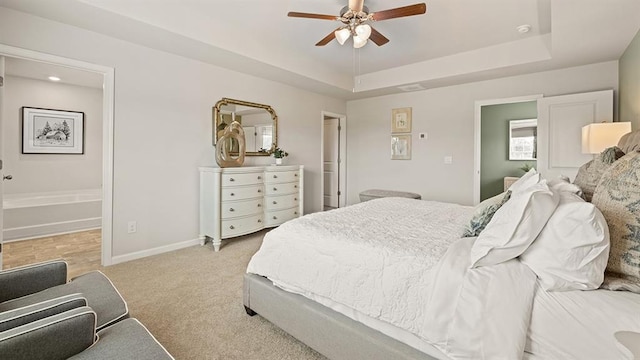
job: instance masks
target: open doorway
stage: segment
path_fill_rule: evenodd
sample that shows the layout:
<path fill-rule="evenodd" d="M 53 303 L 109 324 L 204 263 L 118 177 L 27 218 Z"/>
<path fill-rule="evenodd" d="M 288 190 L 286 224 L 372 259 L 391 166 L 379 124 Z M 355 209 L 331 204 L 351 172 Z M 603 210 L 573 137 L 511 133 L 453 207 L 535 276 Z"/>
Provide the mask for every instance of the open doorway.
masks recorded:
<path fill-rule="evenodd" d="M 65 258 L 69 263 L 69 276 L 111 263 L 113 138 L 113 69 L 68 59 L 0 45 L 0 54 L 4 59 L 4 84 L 0 106 L 0 122 L 2 133 L 3 182 L 0 193 L 3 206 L 3 218 L 0 238 L 4 244 L 0 255 L 4 255 L 3 269 L 55 258 Z M 31 145 L 36 144 L 65 147 L 71 143 L 79 150 L 74 154 L 64 154 L 64 149 L 49 152 L 27 149 L 23 145 L 39 137 L 41 141 L 32 141 Z M 72 122 L 79 126 L 64 132 Z M 75 116 L 66 120 L 68 114 Z M 44 124 L 33 125 L 42 120 Z M 49 76 L 61 78 L 51 80 Z"/>
<path fill-rule="evenodd" d="M 322 187 L 323 211 L 335 209 L 346 205 L 346 136 L 346 116 L 322 111 L 322 158 L 323 178 Z"/>
<path fill-rule="evenodd" d="M 537 118 L 537 101 L 542 95 L 533 95 L 521 97 L 477 101 L 475 105 L 475 155 L 474 178 L 474 204 L 500 193 L 508 186 L 510 181 L 515 181 L 528 166 L 535 167 L 536 161 L 532 159 L 522 160 L 510 156 L 511 140 L 510 128 L 516 121 L 533 119 Z"/>

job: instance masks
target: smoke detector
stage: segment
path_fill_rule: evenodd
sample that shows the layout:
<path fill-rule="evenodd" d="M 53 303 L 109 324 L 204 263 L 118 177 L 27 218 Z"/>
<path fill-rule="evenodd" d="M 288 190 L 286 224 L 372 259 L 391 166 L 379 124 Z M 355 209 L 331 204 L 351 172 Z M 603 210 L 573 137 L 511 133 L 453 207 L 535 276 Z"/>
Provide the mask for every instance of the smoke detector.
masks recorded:
<path fill-rule="evenodd" d="M 521 25 L 516 28 L 517 30 L 520 34 L 524 34 L 528 33 L 531 29 L 532 28 L 531 25 L 525 24 L 523 25 Z"/>

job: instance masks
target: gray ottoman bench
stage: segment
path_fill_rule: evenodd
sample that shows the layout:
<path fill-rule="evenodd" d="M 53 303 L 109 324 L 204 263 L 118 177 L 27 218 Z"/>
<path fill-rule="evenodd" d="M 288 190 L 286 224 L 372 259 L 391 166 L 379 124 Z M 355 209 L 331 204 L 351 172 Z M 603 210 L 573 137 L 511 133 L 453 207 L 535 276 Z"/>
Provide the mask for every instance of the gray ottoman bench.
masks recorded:
<path fill-rule="evenodd" d="M 373 189 L 362 191 L 359 195 L 361 202 L 367 201 L 379 198 L 390 197 L 399 197 L 410 198 L 420 200 L 422 195 L 415 193 L 389 190 Z"/>

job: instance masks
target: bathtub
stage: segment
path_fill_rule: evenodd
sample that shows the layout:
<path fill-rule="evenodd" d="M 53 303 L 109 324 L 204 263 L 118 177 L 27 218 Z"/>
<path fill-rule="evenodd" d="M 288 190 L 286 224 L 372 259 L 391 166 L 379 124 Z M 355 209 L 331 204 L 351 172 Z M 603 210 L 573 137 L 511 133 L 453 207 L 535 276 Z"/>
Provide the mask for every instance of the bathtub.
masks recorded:
<path fill-rule="evenodd" d="M 62 234 L 100 228 L 101 222 L 102 193 L 101 189 L 90 189 L 86 190 L 43 193 L 17 194 L 5 194 L 3 201 L 4 221 L 3 236 L 5 242 Z"/>

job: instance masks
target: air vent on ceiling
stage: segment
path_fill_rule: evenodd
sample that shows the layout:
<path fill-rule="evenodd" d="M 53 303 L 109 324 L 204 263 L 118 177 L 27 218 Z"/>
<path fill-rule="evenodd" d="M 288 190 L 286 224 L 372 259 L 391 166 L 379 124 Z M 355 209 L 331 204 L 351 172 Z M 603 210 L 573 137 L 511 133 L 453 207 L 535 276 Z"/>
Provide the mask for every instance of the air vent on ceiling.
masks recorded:
<path fill-rule="evenodd" d="M 425 89 L 422 85 L 418 84 L 412 84 L 408 85 L 400 86 L 398 88 L 403 91 L 409 92 L 410 91 L 425 90 Z"/>

